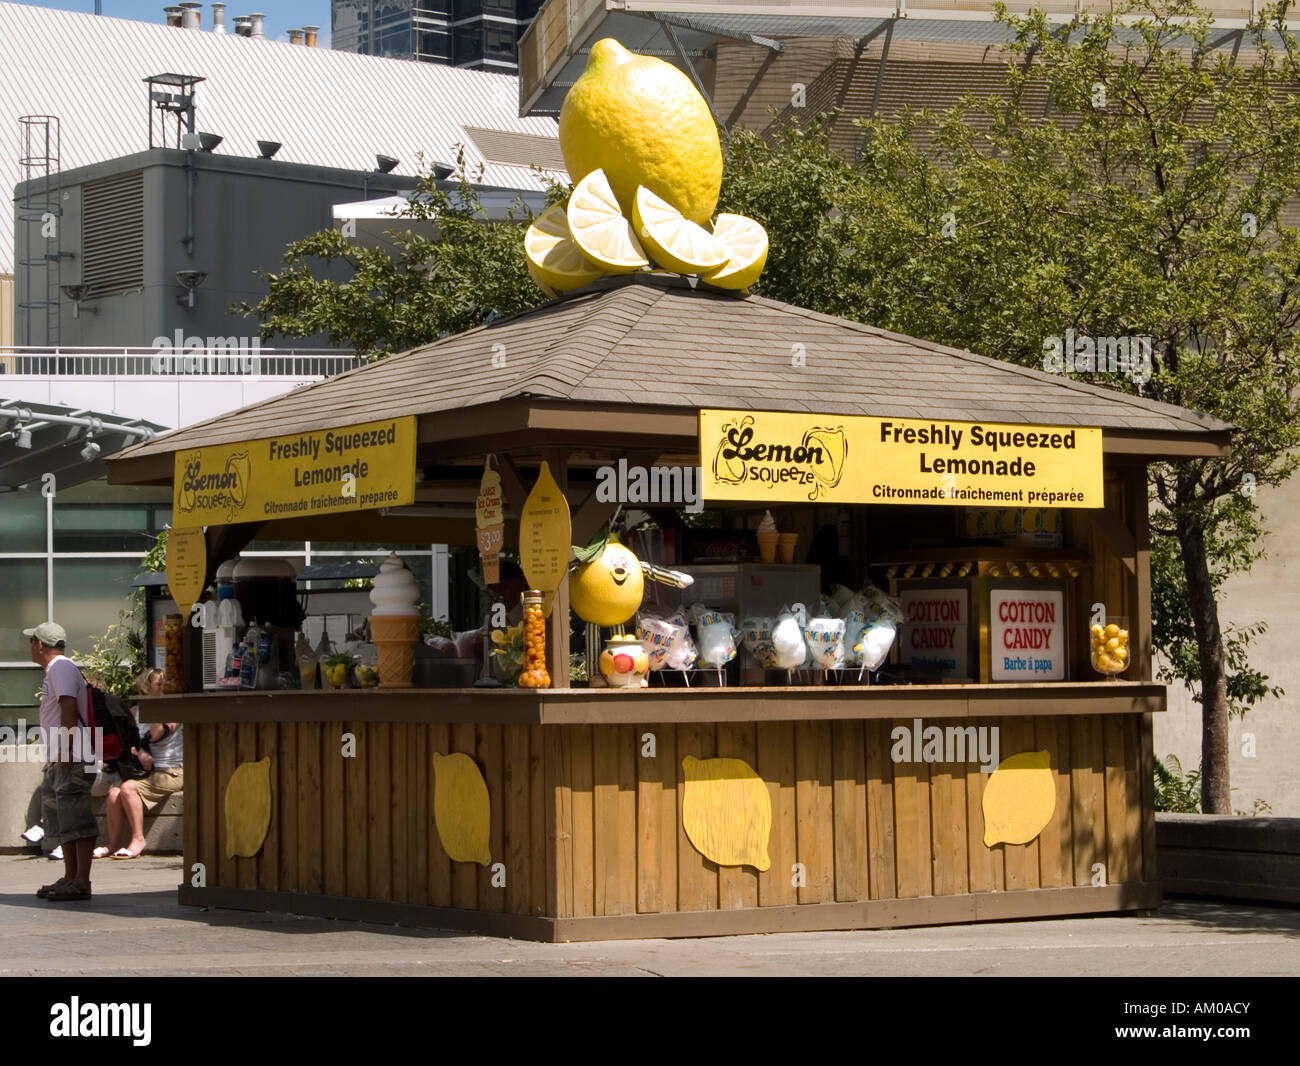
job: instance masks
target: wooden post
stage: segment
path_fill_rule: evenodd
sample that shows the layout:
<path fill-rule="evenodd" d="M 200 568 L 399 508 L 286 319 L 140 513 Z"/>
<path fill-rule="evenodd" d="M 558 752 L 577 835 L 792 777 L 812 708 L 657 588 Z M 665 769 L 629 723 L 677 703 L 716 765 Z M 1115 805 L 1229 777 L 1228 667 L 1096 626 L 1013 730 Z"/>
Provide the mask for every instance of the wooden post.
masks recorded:
<path fill-rule="evenodd" d="M 553 688 L 570 688 L 570 672 L 569 597 L 567 576 L 555 591 L 551 613 L 547 621 L 547 666 Z M 561 492 L 568 498 L 567 454 L 563 449 L 547 448 L 543 455 Z"/>
<path fill-rule="evenodd" d="M 1126 509 L 1129 515 L 1128 524 L 1134 538 L 1134 573 L 1125 575 L 1130 612 L 1131 653 L 1138 655 L 1139 667 L 1138 680 L 1148 682 L 1152 681 L 1152 651 L 1150 541 L 1148 514 L 1149 502 L 1146 467 L 1139 464 L 1125 470 Z"/>

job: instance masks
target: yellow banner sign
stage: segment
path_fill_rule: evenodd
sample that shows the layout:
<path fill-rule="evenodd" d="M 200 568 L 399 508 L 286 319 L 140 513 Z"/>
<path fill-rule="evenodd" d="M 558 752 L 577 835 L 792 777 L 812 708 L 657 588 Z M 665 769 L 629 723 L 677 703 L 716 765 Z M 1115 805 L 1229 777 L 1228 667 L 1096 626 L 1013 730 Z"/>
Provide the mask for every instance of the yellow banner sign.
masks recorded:
<path fill-rule="evenodd" d="M 409 505 L 414 501 L 416 434 L 415 416 L 404 417 L 307 433 L 296 433 L 225 445 L 217 445 L 176 452 L 174 469 L 173 522 L 178 525 L 228 524 Z"/>
<path fill-rule="evenodd" d="M 1102 430 L 1071 426 L 1037 426 L 861 416 L 840 416 L 702 409 L 700 413 L 701 495 L 704 499 L 766 503 L 815 501 L 850 503 L 958 505 L 994 504 L 1045 507 L 1097 508 L 1103 506 Z"/>

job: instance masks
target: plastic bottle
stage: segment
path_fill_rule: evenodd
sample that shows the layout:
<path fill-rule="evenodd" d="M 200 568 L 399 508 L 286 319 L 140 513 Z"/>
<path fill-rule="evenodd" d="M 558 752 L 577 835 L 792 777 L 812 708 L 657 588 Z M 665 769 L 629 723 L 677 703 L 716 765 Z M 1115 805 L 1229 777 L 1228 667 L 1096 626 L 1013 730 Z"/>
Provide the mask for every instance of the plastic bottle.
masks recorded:
<path fill-rule="evenodd" d="M 262 628 L 259 632 L 257 646 L 257 689 L 273 689 L 278 687 L 279 662 L 278 643 L 268 627 Z"/>
<path fill-rule="evenodd" d="M 258 675 L 258 649 L 261 632 L 254 618 L 245 634 L 241 659 L 240 688 L 255 689 Z"/>

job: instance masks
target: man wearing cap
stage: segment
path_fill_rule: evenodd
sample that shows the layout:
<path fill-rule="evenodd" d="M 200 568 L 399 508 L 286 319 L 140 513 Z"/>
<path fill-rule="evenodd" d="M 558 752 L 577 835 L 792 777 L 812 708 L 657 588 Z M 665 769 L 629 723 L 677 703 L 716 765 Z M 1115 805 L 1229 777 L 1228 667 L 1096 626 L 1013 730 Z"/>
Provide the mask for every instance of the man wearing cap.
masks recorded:
<path fill-rule="evenodd" d="M 90 871 L 97 826 L 91 807 L 91 775 L 86 774 L 79 726 L 93 727 L 93 716 L 86 684 L 79 669 L 64 653 L 67 638 L 64 628 L 49 620 L 22 633 L 30 638 L 31 659 L 44 668 L 45 675 L 40 708 L 40 726 L 46 749 L 46 764 L 43 782 L 43 819 L 47 836 L 64 849 L 65 877 L 38 889 L 37 896 L 52 902 L 91 899 Z"/>

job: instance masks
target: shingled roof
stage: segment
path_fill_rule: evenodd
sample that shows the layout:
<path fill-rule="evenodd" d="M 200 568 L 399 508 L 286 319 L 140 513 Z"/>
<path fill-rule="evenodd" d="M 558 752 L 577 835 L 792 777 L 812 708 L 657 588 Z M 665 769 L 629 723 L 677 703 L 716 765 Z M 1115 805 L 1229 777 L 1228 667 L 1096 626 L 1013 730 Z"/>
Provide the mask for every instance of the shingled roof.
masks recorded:
<path fill-rule="evenodd" d="M 1225 442 L 1230 426 L 1209 416 L 765 299 L 691 289 L 683 280 L 646 275 L 609 281 L 586 292 L 456 335 L 157 438 L 120 454 L 124 461 L 195 447 L 315 430 L 391 417 L 473 409 L 520 398 L 610 408 L 721 408 L 907 417 L 1013 423 L 1094 426 L 1126 436 L 1185 437 Z"/>

